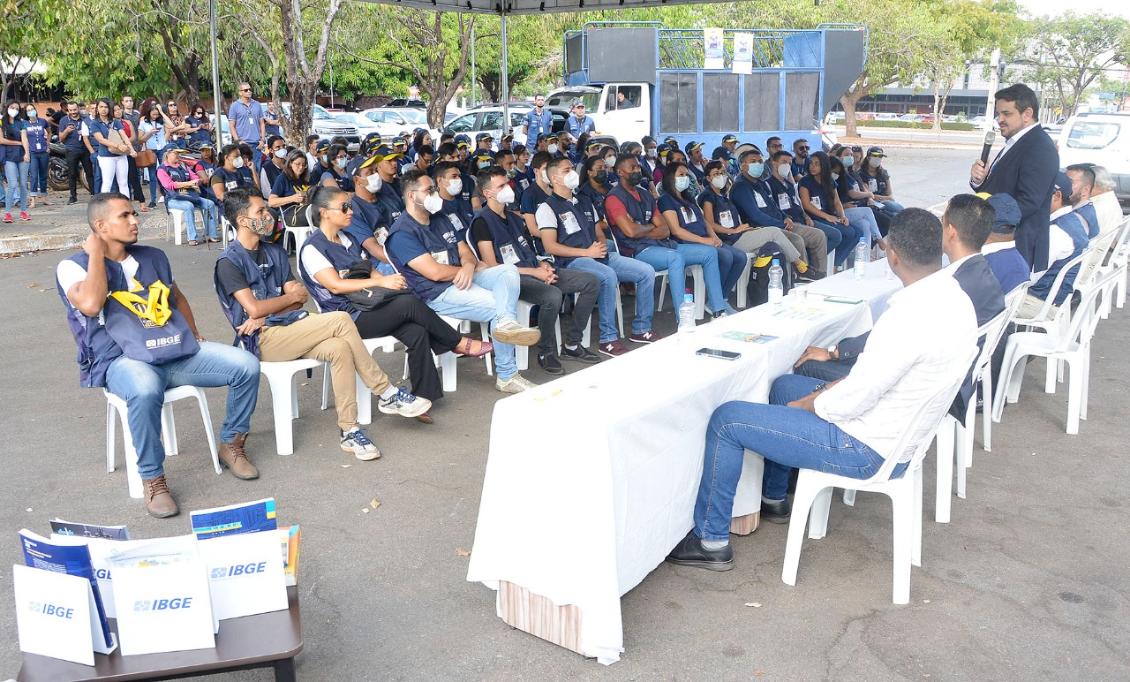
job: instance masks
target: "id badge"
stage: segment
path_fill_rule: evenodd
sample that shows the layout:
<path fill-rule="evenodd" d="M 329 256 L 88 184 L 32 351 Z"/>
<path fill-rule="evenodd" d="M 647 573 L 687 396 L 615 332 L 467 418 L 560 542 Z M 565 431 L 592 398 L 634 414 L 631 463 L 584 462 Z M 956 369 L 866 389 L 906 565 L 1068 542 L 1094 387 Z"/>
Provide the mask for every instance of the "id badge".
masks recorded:
<path fill-rule="evenodd" d="M 581 229 L 575 215 L 571 212 L 566 212 L 568 213 L 559 214 L 559 217 L 567 235 L 577 234 Z"/>
<path fill-rule="evenodd" d="M 878 193 L 878 184 L 876 179 L 870 179 L 868 182 L 869 191 L 873 193 Z"/>
<path fill-rule="evenodd" d="M 778 203 L 779 209 L 783 211 L 787 211 L 791 209 L 791 203 L 789 197 L 787 193 L 781 193 L 777 195 L 778 197 Z"/>
<path fill-rule="evenodd" d="M 451 222 L 457 233 L 464 231 L 464 227 L 458 215 L 453 213 L 447 216 L 450 222 Z"/>
<path fill-rule="evenodd" d="M 735 227 L 731 211 L 728 210 L 719 212 L 719 224 L 723 227 L 730 229 Z"/>
<path fill-rule="evenodd" d="M 437 252 L 431 252 L 433 259 L 438 263 L 442 265 L 448 265 L 450 264 L 447 251 L 439 251 Z"/>
<path fill-rule="evenodd" d="M 822 201 L 820 197 L 813 196 L 810 200 L 814 207 L 818 210 L 823 210 Z"/>
<path fill-rule="evenodd" d="M 512 244 L 505 244 L 500 246 L 500 250 L 504 263 L 508 265 L 517 265 L 519 262 L 519 258 Z"/>
<path fill-rule="evenodd" d="M 754 191 L 755 200 L 758 208 L 762 208 L 763 209 L 767 207 L 766 201 L 760 193 Z"/>
<path fill-rule="evenodd" d="M 684 224 L 689 224 L 695 222 L 695 218 L 692 212 L 685 206 L 681 206 L 680 209 L 681 214 Z"/>
<path fill-rule="evenodd" d="M 389 231 L 387 227 L 382 226 L 377 229 L 374 236 L 378 244 L 383 246 L 387 240 L 389 235 Z"/>

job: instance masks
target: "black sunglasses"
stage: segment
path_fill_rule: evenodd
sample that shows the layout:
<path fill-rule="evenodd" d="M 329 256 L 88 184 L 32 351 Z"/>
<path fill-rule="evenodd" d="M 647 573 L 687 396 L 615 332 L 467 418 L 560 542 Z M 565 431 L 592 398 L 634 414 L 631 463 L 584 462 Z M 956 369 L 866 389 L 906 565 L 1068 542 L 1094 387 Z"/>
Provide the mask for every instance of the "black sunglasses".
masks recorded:
<path fill-rule="evenodd" d="M 800 146 L 802 147 L 798 147 L 798 151 L 809 151 L 810 148 L 807 146 Z"/>
<path fill-rule="evenodd" d="M 353 208 L 351 201 L 347 201 L 342 203 L 340 207 L 336 209 L 341 211 L 343 213 L 347 213 L 352 212 Z"/>

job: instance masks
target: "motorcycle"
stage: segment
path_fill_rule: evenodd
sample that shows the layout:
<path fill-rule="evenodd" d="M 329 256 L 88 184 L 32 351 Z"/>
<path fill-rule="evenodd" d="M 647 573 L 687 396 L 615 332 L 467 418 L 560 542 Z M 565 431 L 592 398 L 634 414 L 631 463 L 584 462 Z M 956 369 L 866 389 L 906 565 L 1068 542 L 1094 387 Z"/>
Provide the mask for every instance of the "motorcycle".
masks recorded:
<path fill-rule="evenodd" d="M 56 191 L 69 191 L 69 176 L 66 158 L 66 148 L 62 143 L 50 142 L 49 146 L 48 183 L 50 189 Z M 86 190 L 90 190 L 90 179 L 86 177 L 86 173 L 80 163 L 78 167 L 79 177 L 79 185 Z"/>

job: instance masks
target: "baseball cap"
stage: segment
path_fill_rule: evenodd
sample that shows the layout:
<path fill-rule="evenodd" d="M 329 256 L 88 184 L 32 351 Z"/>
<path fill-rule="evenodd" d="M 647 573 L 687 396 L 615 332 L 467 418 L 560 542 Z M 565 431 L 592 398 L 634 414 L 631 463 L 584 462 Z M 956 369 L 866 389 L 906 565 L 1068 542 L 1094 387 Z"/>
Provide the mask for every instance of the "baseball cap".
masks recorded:
<path fill-rule="evenodd" d="M 988 197 L 987 202 L 994 208 L 995 214 L 991 232 L 1005 234 L 1012 232 L 1021 219 L 1020 209 L 1014 198 L 1009 193 L 997 193 Z"/>
<path fill-rule="evenodd" d="M 1070 178 L 1063 172 L 1058 172 L 1055 178 L 1054 185 L 1054 189 L 1062 193 L 1066 204 L 1072 194 L 1072 183 Z"/>
<path fill-rule="evenodd" d="M 316 145 L 315 149 L 319 152 L 323 151 L 328 150 L 330 146 L 330 142 L 327 140 L 319 140 Z"/>
<path fill-rule="evenodd" d="M 371 158 L 376 162 L 391 159 L 396 159 L 400 158 L 404 155 L 387 145 L 382 144 L 374 150 L 373 150 Z"/>
<path fill-rule="evenodd" d="M 491 134 L 487 132 L 481 132 L 476 135 L 475 139 L 476 143 L 485 140 L 489 139 L 493 139 Z"/>
<path fill-rule="evenodd" d="M 733 142 L 737 142 L 738 140 L 737 136 L 733 134 L 726 134 L 722 139 L 723 143 Z"/>
<path fill-rule="evenodd" d="M 867 151 L 867 156 L 884 157 L 886 156 L 882 147 L 876 146 L 870 146 Z"/>
<path fill-rule="evenodd" d="M 685 146 L 685 151 L 688 156 L 695 150 L 703 148 L 703 143 L 696 141 L 689 141 Z"/>
<path fill-rule="evenodd" d="M 585 105 L 581 98 L 575 98 L 571 104 L 571 108 L 584 107 Z"/>
<path fill-rule="evenodd" d="M 360 169 L 369 167 L 379 161 L 375 155 L 360 155 L 360 154 L 351 160 L 346 169 L 349 176 L 355 176 Z"/>

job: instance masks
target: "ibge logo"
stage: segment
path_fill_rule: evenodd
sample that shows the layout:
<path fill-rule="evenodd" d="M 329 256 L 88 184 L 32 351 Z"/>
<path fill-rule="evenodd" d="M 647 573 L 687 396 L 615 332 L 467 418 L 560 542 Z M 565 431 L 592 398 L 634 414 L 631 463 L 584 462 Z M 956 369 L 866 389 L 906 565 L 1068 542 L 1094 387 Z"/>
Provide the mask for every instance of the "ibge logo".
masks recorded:
<path fill-rule="evenodd" d="M 267 561 L 256 562 L 220 567 L 216 567 L 211 570 L 211 579 L 216 580 L 232 578 L 242 576 L 265 573 Z"/>
<path fill-rule="evenodd" d="M 74 612 L 74 608 L 48 603 L 32 601 L 29 604 L 29 609 L 32 613 L 56 617 L 69 620 L 73 618 Z"/>
<path fill-rule="evenodd" d="M 150 600 L 143 600 L 135 601 L 133 608 L 134 612 L 164 611 L 186 609 L 191 608 L 193 599 L 192 597 L 175 597 L 171 598 L 162 598 Z"/>

